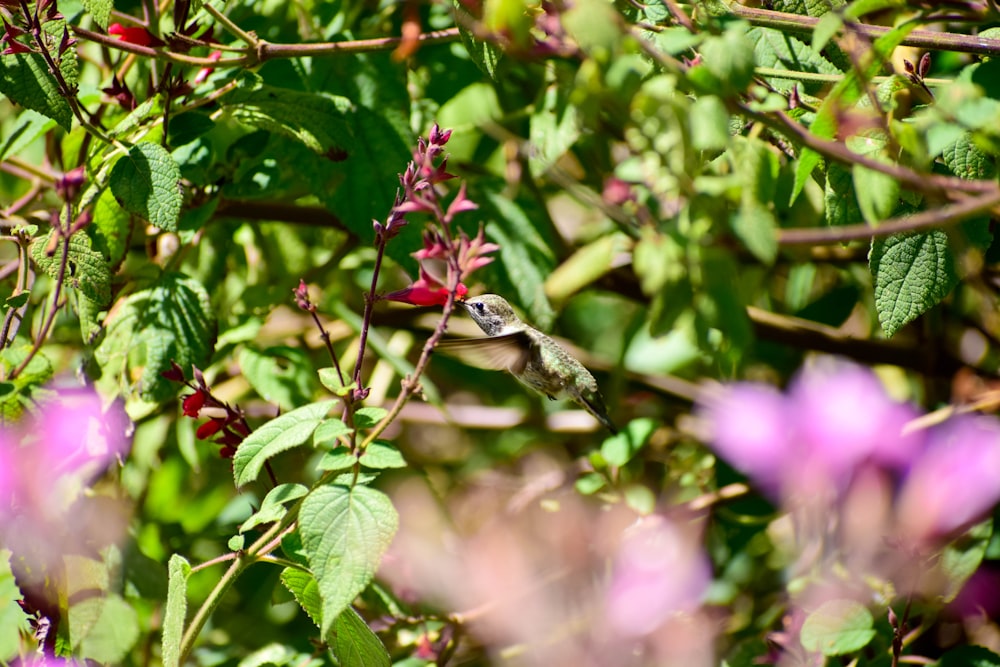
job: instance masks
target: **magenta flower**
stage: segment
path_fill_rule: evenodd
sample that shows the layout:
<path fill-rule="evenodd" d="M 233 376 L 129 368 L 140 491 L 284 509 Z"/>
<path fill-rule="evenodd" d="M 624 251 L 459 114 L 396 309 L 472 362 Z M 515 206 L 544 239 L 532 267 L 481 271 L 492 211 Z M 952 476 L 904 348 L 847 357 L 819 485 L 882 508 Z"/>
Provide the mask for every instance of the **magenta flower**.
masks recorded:
<path fill-rule="evenodd" d="M 916 416 L 916 409 L 892 400 L 877 377 L 867 368 L 830 359 L 826 359 L 802 371 L 795 380 L 789 393 L 789 418 L 794 420 L 799 446 L 817 461 L 832 479 L 850 476 L 859 464 L 869 459 L 892 465 L 905 465 L 919 450 L 922 444 L 918 435 L 902 435 L 903 426 Z"/>
<path fill-rule="evenodd" d="M 914 463 L 904 483 L 898 506 L 899 521 L 906 535 L 917 539 L 925 539 L 944 536 L 983 518 L 1000 499 L 1000 424 L 995 419 L 977 416 L 959 416 L 943 424 L 932 431 L 927 449 Z"/>
<path fill-rule="evenodd" d="M 621 635 L 636 637 L 648 634 L 655 630 L 673 614 L 691 611 L 697 607 L 711 580 L 711 570 L 695 536 L 680 529 L 662 517 L 652 516 L 644 519 L 627 532 L 620 547 L 606 603 L 606 612 L 609 623 Z"/>
<path fill-rule="evenodd" d="M 904 434 L 904 426 L 916 416 L 915 408 L 890 399 L 875 375 L 867 368 L 835 360 L 822 360 L 799 373 L 786 396 L 769 386 L 746 383 L 732 385 L 702 401 L 701 415 L 706 420 L 713 449 L 734 466 L 749 476 L 766 492 L 790 496 L 802 491 L 843 490 L 861 466 L 871 464 L 894 469 L 904 469 L 923 447 L 922 433 Z"/>
<path fill-rule="evenodd" d="M 784 396 L 772 387 L 763 384 L 741 383 L 723 388 L 721 392 L 713 395 L 701 405 L 700 414 L 707 421 L 714 450 L 735 467 L 760 483 L 765 490 L 772 490 L 781 477 L 781 468 L 789 458 L 793 442 L 793 431 L 789 422 L 789 407 Z"/>

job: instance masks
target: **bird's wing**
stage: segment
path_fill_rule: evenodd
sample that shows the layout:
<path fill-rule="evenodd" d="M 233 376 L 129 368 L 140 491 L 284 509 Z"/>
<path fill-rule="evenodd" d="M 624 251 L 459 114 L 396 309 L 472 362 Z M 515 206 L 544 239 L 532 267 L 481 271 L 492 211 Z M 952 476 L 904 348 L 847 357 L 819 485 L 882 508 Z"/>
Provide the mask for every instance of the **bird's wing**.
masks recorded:
<path fill-rule="evenodd" d="M 471 365 L 487 369 L 504 370 L 517 374 L 523 373 L 534 342 L 523 332 L 514 333 L 491 337 L 471 339 L 443 340 L 438 343 L 437 347 L 446 353 L 454 356 Z"/>

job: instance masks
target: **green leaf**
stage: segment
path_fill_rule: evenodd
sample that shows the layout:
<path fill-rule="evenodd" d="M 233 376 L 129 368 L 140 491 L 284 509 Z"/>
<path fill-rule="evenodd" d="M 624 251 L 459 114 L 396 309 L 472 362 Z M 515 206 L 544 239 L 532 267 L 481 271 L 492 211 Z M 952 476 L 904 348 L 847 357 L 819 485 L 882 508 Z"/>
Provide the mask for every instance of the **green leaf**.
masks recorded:
<path fill-rule="evenodd" d="M 324 454 L 317 467 L 320 471 L 328 471 L 345 470 L 354 466 L 358 459 L 347 446 L 338 446 Z"/>
<path fill-rule="evenodd" d="M 71 90 L 78 87 L 79 79 L 79 66 L 76 48 L 70 47 L 57 56 L 59 45 L 68 30 L 68 24 L 64 18 L 59 18 L 46 21 L 43 25 L 43 29 L 50 52 L 57 61 L 60 73 L 65 83 Z"/>
<path fill-rule="evenodd" d="M 383 408 L 375 406 L 358 408 L 355 412 L 355 427 L 358 429 L 365 429 L 375 427 L 389 412 Z"/>
<path fill-rule="evenodd" d="M 292 594 L 295 599 L 316 626 L 320 628 L 322 615 L 322 600 L 319 593 L 319 588 L 314 576 L 310 573 L 297 568 L 288 567 L 283 570 L 280 577 L 282 583 Z"/>
<path fill-rule="evenodd" d="M 407 467 L 406 461 L 399 450 L 389 442 L 377 440 L 369 444 L 369 445 L 362 454 L 359 460 L 362 465 L 374 469 L 401 468 Z"/>
<path fill-rule="evenodd" d="M 336 401 L 322 401 L 303 406 L 273 419 L 256 429 L 242 442 L 233 459 L 233 470 L 236 487 L 240 487 L 257 479 L 266 461 L 277 454 L 305 444 L 333 406 Z"/>
<path fill-rule="evenodd" d="M 852 168 L 853 190 L 862 216 L 865 221 L 874 226 L 891 217 L 898 204 L 900 188 L 898 181 L 890 175 L 855 164 Z"/>
<path fill-rule="evenodd" d="M 728 95 L 744 91 L 754 77 L 755 57 L 755 44 L 746 31 L 746 25 L 737 22 L 730 25 L 724 34 L 707 38 L 701 46 L 702 63 L 693 67 L 689 72 L 693 82 L 710 92 L 715 92 Z"/>
<path fill-rule="evenodd" d="M 875 239 L 872 244 L 870 255 L 870 269 L 874 279 L 875 301 L 878 317 L 886 336 L 890 337 L 903 326 L 928 310 L 942 300 L 952 289 L 958 280 L 946 233 L 938 229 L 922 233 L 893 236 Z"/>
<path fill-rule="evenodd" d="M 633 458 L 647 442 L 656 428 L 656 421 L 649 418 L 634 419 L 619 433 L 606 439 L 601 448 L 601 455 L 609 466 L 621 467 Z"/>
<path fill-rule="evenodd" d="M 947 146 L 941 152 L 941 158 L 950 171 L 957 177 L 973 180 L 986 180 L 994 178 L 997 172 L 997 167 L 995 158 L 978 148 L 975 144 L 971 133 L 966 132 L 958 140 Z"/>
<path fill-rule="evenodd" d="M 555 302 L 562 302 L 608 273 L 615 267 L 615 261 L 630 249 L 632 245 L 631 239 L 622 232 L 603 236 L 580 248 L 549 274 L 544 284 L 546 297 Z"/>
<path fill-rule="evenodd" d="M 465 4 L 459 0 L 454 0 L 453 6 L 456 12 L 456 22 L 463 45 L 472 60 L 480 70 L 490 78 L 495 80 L 498 65 L 503 56 L 503 50 L 493 42 L 478 39 L 468 27 L 476 25 L 477 21 L 469 12 Z"/>
<path fill-rule="evenodd" d="M 330 418 L 323 421 L 317 428 L 313 435 L 313 444 L 318 447 L 331 443 L 336 444 L 338 438 L 351 432 L 351 429 L 339 418 Z"/>
<path fill-rule="evenodd" d="M 730 131 L 729 127 L 730 115 L 721 99 L 716 96 L 703 96 L 697 98 L 692 105 L 690 119 L 692 144 L 695 149 L 708 151 L 723 150 L 728 146 L 730 139 Z"/>
<path fill-rule="evenodd" d="M 345 116 L 351 105 L 350 100 L 338 96 L 310 93 L 266 85 L 255 75 L 247 75 L 239 80 L 236 88 L 219 99 L 219 104 L 237 120 L 248 125 L 287 136 L 301 142 L 315 153 L 335 159 L 342 159 L 354 149 L 354 143 Z"/>
<path fill-rule="evenodd" d="M 855 191 L 852 172 L 842 165 L 834 163 L 828 167 L 824 198 L 827 225 L 834 226 L 846 225 L 860 222 L 863 218 Z"/>
<path fill-rule="evenodd" d="M 137 613 L 128 602 L 119 595 L 105 592 L 103 596 L 91 597 L 71 606 L 69 612 L 69 622 L 72 644 L 78 657 L 94 660 L 100 663 L 121 664 L 139 639 L 140 631 Z"/>
<path fill-rule="evenodd" d="M 113 0 L 82 0 L 84 6 L 92 16 L 94 20 L 103 30 L 107 30 L 113 4 Z"/>
<path fill-rule="evenodd" d="M 43 134 L 56 125 L 54 120 L 31 109 L 24 109 L 17 116 L 9 127 L 5 129 L 4 135 L 0 141 L 0 160 L 4 160 L 8 156 L 17 154 Z"/>
<path fill-rule="evenodd" d="M 148 221 L 155 226 L 166 231 L 176 231 L 183 198 L 180 182 L 180 169 L 171 155 L 159 143 L 143 142 L 131 147 L 127 155 L 122 157 L 112 168 L 110 178 L 110 189 L 124 209 Z"/>
<path fill-rule="evenodd" d="M 304 496 L 308 493 L 308 487 L 300 484 L 287 483 L 278 485 L 269 491 L 262 502 L 260 509 L 248 518 L 239 528 L 241 534 L 258 526 L 276 522 L 281 520 L 287 512 L 285 505 Z"/>
<path fill-rule="evenodd" d="M 372 580 L 380 562 L 398 527 L 398 516 L 389 498 L 383 493 L 366 486 L 349 487 L 340 485 L 318 487 L 304 500 L 299 513 L 299 521 L 303 549 L 318 583 L 323 602 L 322 629 L 324 636 L 336 619 Z"/>
<path fill-rule="evenodd" d="M 872 616 L 868 609 L 854 600 L 842 599 L 833 599 L 824 603 L 817 609 L 808 615 L 801 628 L 801 640 L 803 647 L 810 651 L 817 651 L 827 656 L 843 655 L 857 651 L 867 645 L 875 636 Z"/>
<path fill-rule="evenodd" d="M 244 346 L 237 356 L 239 366 L 244 376 L 256 392 L 267 401 L 286 409 L 309 402 L 312 395 L 314 383 L 311 360 L 303 350 L 287 346 L 273 346 L 261 351 L 251 346 Z"/>
<path fill-rule="evenodd" d="M 16 295 L 12 295 L 5 300 L 4 305 L 5 309 L 18 309 L 27 303 L 30 297 L 30 291 L 26 290 Z"/>
<path fill-rule="evenodd" d="M 772 264 L 776 258 L 778 249 L 777 236 L 778 223 L 772 211 L 755 203 L 750 203 L 741 207 L 730 217 L 729 222 L 732 231 L 755 257 L 765 264 Z"/>
<path fill-rule="evenodd" d="M 336 395 L 343 397 L 347 395 L 357 387 L 353 381 L 345 385 L 341 380 L 340 373 L 333 367 L 319 369 L 318 373 L 319 379 L 322 385 Z"/>
<path fill-rule="evenodd" d="M 335 638 L 331 648 L 341 667 L 390 667 L 391 663 L 390 655 L 377 636 L 351 606 L 340 613 L 333 627 Z"/>
<path fill-rule="evenodd" d="M 779 30 L 761 27 L 754 27 L 747 31 L 747 36 L 753 43 L 754 58 L 758 67 L 792 71 L 834 75 L 841 74 L 840 70 L 812 48 L 795 37 Z M 769 79 L 772 86 L 779 90 L 789 90 L 796 85 L 794 80 L 776 79 Z M 805 91 L 814 94 L 826 84 L 811 83 L 804 86 Z"/>
<path fill-rule="evenodd" d="M 69 103 L 59 92 L 58 85 L 41 55 L 34 53 L 0 56 L 0 92 L 16 104 L 33 110 L 55 121 L 68 132 L 72 127 L 73 115 Z"/>
<path fill-rule="evenodd" d="M 596 472 L 592 472 L 582 476 L 575 481 L 574 485 L 578 493 L 582 495 L 592 495 L 606 486 L 607 482 L 604 476 Z"/>
<path fill-rule="evenodd" d="M 93 249 L 102 253 L 111 268 L 117 268 L 124 259 L 128 249 L 132 231 L 132 216 L 119 205 L 110 189 L 105 189 L 101 194 L 96 203 L 93 210 L 93 223 L 87 226 L 86 230 L 91 239 Z"/>
<path fill-rule="evenodd" d="M 1000 667 L 1000 656 L 983 646 L 967 645 L 957 647 L 945 653 L 934 667 Z"/>
<path fill-rule="evenodd" d="M 176 387 L 160 375 L 175 361 L 183 368 L 189 369 L 193 365 L 203 366 L 210 356 L 216 333 L 216 326 L 207 292 L 197 280 L 179 273 L 166 273 L 152 286 L 129 295 L 114 306 L 108 316 L 106 336 L 96 351 L 96 357 L 107 377 L 101 380 L 125 385 L 137 375 L 141 398 L 148 401 L 161 401 L 176 394 Z"/>
<path fill-rule="evenodd" d="M 69 238 L 69 245 L 64 276 L 65 284 L 78 290 L 88 298 L 102 306 L 107 305 L 111 298 L 111 274 L 102 254 L 91 249 L 91 242 L 87 234 L 76 233 Z M 53 278 L 58 278 L 62 261 L 63 244 L 61 240 L 51 245 L 54 252 L 50 255 L 46 252 L 50 245 L 54 232 L 50 232 L 46 236 L 35 239 L 31 245 L 31 256 L 35 263 L 44 273 Z"/>
<path fill-rule="evenodd" d="M 164 614 L 162 637 L 162 651 L 164 667 L 180 667 L 180 648 L 185 625 L 185 620 L 187 608 L 187 580 L 191 573 L 191 567 L 188 561 L 178 554 L 172 554 L 168 564 L 168 591 Z"/>
<path fill-rule="evenodd" d="M 985 556 L 993 535 L 993 520 L 989 519 L 974 526 L 964 534 L 950 543 L 941 553 L 941 569 L 947 576 L 947 590 L 943 596 L 944 601 L 948 602 L 958 595 L 968 580 L 979 568 Z"/>
<path fill-rule="evenodd" d="M 568 91 L 558 86 L 551 86 L 546 90 L 543 100 L 530 119 L 529 140 L 532 147 L 528 160 L 529 168 L 533 177 L 539 178 L 570 149 L 580 136 L 581 129 L 576 106 L 569 103 Z"/>

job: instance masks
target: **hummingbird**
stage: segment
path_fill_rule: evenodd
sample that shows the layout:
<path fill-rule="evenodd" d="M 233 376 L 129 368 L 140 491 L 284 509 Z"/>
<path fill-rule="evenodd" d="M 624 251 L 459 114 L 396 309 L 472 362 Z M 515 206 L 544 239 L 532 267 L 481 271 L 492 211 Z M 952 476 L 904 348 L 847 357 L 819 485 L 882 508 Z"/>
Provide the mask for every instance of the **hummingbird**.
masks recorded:
<path fill-rule="evenodd" d="M 438 345 L 456 351 L 460 357 L 486 368 L 508 371 L 522 383 L 553 400 L 560 394 L 566 394 L 594 417 L 614 435 L 618 432 L 609 417 L 595 378 L 582 364 L 554 340 L 521 320 L 504 298 L 493 293 L 455 302 L 465 309 L 488 338 L 442 341 Z"/>

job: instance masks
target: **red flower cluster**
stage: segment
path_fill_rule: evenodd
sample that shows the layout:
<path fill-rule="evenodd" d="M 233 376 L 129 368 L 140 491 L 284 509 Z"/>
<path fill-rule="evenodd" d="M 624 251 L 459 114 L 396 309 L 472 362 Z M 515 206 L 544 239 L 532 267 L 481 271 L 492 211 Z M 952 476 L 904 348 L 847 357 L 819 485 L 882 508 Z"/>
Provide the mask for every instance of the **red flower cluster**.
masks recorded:
<path fill-rule="evenodd" d="M 185 396 L 182 401 L 182 408 L 184 416 L 196 419 L 208 417 L 208 421 L 200 425 L 196 432 L 196 438 L 203 440 L 218 435 L 214 442 L 222 446 L 220 453 L 221 458 L 232 458 L 241 442 L 250 434 L 250 430 L 240 410 L 232 407 L 214 397 L 209 389 L 201 371 L 197 368 L 193 368 L 194 382 L 187 381 L 180 366 L 174 362 L 171 369 L 162 373 L 163 377 L 169 380 L 182 383 L 194 390 L 193 394 Z"/>

